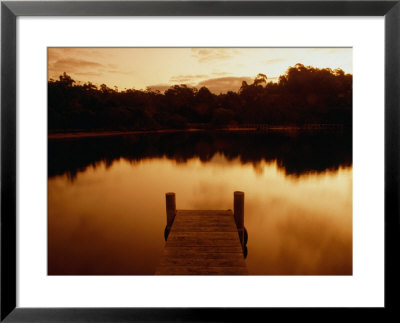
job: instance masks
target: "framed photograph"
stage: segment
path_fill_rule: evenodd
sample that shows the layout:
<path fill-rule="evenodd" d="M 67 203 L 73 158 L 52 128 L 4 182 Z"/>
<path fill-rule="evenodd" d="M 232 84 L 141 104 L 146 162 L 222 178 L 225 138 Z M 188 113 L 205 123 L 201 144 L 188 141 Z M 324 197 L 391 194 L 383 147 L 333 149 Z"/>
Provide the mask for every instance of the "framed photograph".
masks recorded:
<path fill-rule="evenodd" d="M 375 308 L 376 315 L 391 314 L 398 308 L 394 296 L 399 287 L 397 256 L 399 252 L 399 109 L 400 5 L 398 1 L 144 1 L 39 2 L 3 1 L 1 7 L 1 186 L 1 320 L 6 322 L 33 321 L 72 322 L 97 321 L 245 321 L 251 316 L 286 308 L 291 316 L 307 309 L 331 309 L 355 308 Z"/>

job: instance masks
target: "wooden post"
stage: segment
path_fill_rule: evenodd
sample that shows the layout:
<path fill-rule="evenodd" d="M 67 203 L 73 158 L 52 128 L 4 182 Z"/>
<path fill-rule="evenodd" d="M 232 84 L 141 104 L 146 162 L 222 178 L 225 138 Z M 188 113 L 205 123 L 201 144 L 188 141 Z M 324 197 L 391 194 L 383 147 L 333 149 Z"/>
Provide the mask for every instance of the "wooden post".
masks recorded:
<path fill-rule="evenodd" d="M 167 222 L 167 226 L 168 230 L 170 229 L 173 223 L 176 213 L 176 208 L 175 193 L 171 192 L 167 193 L 166 194 L 166 204 Z"/>
<path fill-rule="evenodd" d="M 234 194 L 234 218 L 236 223 L 240 241 L 242 245 L 243 248 L 244 244 L 244 192 L 239 191 L 235 191 Z"/>

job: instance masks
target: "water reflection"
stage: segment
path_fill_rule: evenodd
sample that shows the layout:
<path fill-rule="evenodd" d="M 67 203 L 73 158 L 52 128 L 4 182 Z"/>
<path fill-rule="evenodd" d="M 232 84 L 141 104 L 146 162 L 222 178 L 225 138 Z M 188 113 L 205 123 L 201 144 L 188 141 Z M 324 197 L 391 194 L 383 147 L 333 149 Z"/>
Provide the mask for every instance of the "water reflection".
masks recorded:
<path fill-rule="evenodd" d="M 49 166 L 49 177 L 66 173 L 72 180 L 78 172 L 90 165 L 94 166 L 102 160 L 109 166 L 121 158 L 131 161 L 138 161 L 148 158 L 160 158 L 164 157 L 174 160 L 179 163 L 184 163 L 193 158 L 197 157 L 203 162 L 209 162 L 220 154 L 229 161 L 237 160 L 242 164 L 252 164 L 256 172 L 261 170 L 259 166 L 261 161 L 273 162 L 277 161 L 278 167 L 288 175 L 298 176 L 309 172 L 323 172 L 327 170 L 336 170 L 342 166 L 350 166 L 352 162 L 352 142 L 351 133 L 341 132 L 302 132 L 298 133 L 286 132 L 265 133 L 221 132 L 176 132 L 172 133 L 155 133 L 120 136 L 49 140 L 48 150 Z"/>
<path fill-rule="evenodd" d="M 271 275 L 352 274 L 352 184 L 351 145 L 344 135 L 323 134 L 317 139 L 308 134 L 292 137 L 283 134 L 255 135 L 193 133 L 187 134 L 147 135 L 119 137 L 49 141 L 48 220 L 48 274 L 96 275 L 152 275 L 157 266 L 165 241 L 162 233 L 166 225 L 165 204 L 165 192 L 177 192 L 177 209 L 233 209 L 232 192 L 238 190 L 245 191 L 245 225 L 249 234 L 247 265 L 250 274 Z M 277 139 L 274 146 L 272 138 Z"/>

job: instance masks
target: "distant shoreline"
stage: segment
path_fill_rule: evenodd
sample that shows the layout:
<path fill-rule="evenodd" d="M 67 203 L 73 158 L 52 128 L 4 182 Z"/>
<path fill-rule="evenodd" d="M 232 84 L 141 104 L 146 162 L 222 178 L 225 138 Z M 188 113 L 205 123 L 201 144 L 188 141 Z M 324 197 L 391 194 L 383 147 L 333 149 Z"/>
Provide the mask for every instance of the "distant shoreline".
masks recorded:
<path fill-rule="evenodd" d="M 346 127 L 343 125 L 325 124 L 319 125 L 311 124 L 313 125 L 295 126 L 260 126 L 238 127 L 220 128 L 216 129 L 204 128 L 172 129 L 153 130 L 119 131 L 86 131 L 66 132 L 48 133 L 48 139 L 59 139 L 78 138 L 95 137 L 116 136 L 140 134 L 161 133 L 191 132 L 230 131 L 235 132 L 248 131 L 252 132 L 271 131 L 282 131 L 327 130 L 341 130 Z"/>
<path fill-rule="evenodd" d="M 82 131 L 78 132 L 52 133 L 48 134 L 48 139 L 60 139 L 75 138 L 92 137 L 115 136 L 128 135 L 139 134 L 162 133 L 190 132 L 198 132 L 221 131 L 257 131 L 257 128 L 236 128 L 214 129 L 191 128 L 189 129 L 170 129 L 154 130 L 132 131 L 98 131 L 88 132 Z"/>
<path fill-rule="evenodd" d="M 58 133 L 52 133 L 48 134 L 48 139 L 56 139 L 73 138 L 92 137 L 113 136 L 128 135 L 135 134 L 158 133 L 165 133 L 182 132 L 186 132 L 205 131 L 205 129 L 164 129 L 162 130 L 158 130 L 136 131 L 95 131 L 91 132 L 87 131 L 72 132 Z"/>

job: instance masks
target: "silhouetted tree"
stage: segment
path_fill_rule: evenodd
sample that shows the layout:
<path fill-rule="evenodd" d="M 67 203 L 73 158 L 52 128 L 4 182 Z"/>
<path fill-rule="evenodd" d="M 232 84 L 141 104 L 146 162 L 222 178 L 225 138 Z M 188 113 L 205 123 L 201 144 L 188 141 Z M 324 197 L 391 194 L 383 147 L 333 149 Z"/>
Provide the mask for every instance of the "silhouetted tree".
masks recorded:
<path fill-rule="evenodd" d="M 174 85 L 163 93 L 149 89 L 144 91 L 131 89 L 120 90 L 110 88 L 104 83 L 98 87 L 90 82 L 79 85 L 65 71 L 57 80 L 49 79 L 48 84 L 48 123 L 49 131 L 56 132 L 91 130 L 148 130 L 172 128 L 181 129 L 193 126 L 199 127 L 221 127 L 249 123 L 278 125 L 300 125 L 313 123 L 328 124 L 339 124 L 351 127 L 352 123 L 352 75 L 344 73 L 342 69 L 318 68 L 298 64 L 288 68 L 285 74 L 280 76 L 277 83 L 268 82 L 265 74 L 259 73 L 251 85 L 244 81 L 238 92 L 230 92 L 217 95 L 212 93 L 205 87 L 198 89 L 184 85 Z"/>

